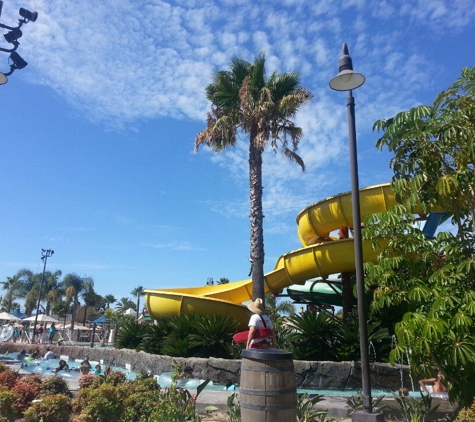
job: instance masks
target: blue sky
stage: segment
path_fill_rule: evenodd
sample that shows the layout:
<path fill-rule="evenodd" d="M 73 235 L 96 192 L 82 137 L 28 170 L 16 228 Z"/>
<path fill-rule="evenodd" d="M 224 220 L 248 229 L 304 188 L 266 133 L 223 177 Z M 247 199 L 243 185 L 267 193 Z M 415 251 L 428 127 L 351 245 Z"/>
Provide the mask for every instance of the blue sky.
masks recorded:
<path fill-rule="evenodd" d="M 24 268 L 42 272 L 41 248 L 55 249 L 55 253 L 48 261 L 47 269 L 93 277 L 97 293 L 125 297 L 134 287 L 159 288 L 205 285 L 208 278 L 246 279 L 249 271 L 249 222 L 247 148 L 245 137 L 236 148 L 216 155 L 205 148 L 193 154 L 194 137 L 204 128 L 208 104 L 203 91 L 214 71 L 227 68 L 233 55 L 251 61 L 262 51 L 266 52 L 267 73 L 297 71 L 315 97 L 299 114 L 296 122 L 305 132 L 298 151 L 306 163 L 307 172 L 268 152 L 264 157 L 265 269 L 271 271 L 280 255 L 300 247 L 296 232 L 295 216 L 305 207 L 328 196 L 350 190 L 345 93 L 332 92 L 327 83 L 336 74 L 342 43 L 348 43 L 355 70 L 365 75 L 366 83 L 355 91 L 360 187 L 383 183 L 390 180 L 389 153 L 375 151 L 374 121 L 420 104 L 431 103 L 435 96 L 458 78 L 463 67 L 474 65 L 475 9 L 471 0 L 399 0 L 391 2 L 374 0 L 182 1 L 104 0 L 100 2 L 55 0 L 4 0 L 1 22 L 14 27 L 20 6 L 40 13 L 37 22 L 25 24 L 18 52 L 30 65 L 14 73 L 0 89 L 2 108 L 0 131 L 0 281 Z M 9 71 L 8 55 L 0 52 L 0 71 Z M 0 47 L 10 48 L 3 40 Z"/>

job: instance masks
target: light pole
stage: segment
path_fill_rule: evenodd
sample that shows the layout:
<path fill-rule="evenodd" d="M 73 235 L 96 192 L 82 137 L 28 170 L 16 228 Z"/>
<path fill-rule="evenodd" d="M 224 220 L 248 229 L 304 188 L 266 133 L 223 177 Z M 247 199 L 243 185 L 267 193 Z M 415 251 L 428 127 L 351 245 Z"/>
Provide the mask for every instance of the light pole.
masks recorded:
<path fill-rule="evenodd" d="M 8 80 L 7 76 L 9 76 L 17 69 L 22 69 L 28 65 L 28 64 L 16 51 L 20 44 L 18 39 L 22 37 L 22 32 L 20 29 L 23 24 L 36 21 L 38 17 L 38 12 L 32 12 L 24 8 L 20 8 L 19 13 L 21 17 L 17 26 L 13 27 L 0 23 L 0 28 L 8 29 L 10 31 L 4 34 L 4 39 L 9 43 L 13 45 L 13 47 L 8 49 L 0 47 L 0 51 L 3 52 L 11 53 L 9 57 L 11 63 L 9 72 L 5 73 L 0 72 L 0 85 L 6 84 Z M 0 17 L 3 7 L 3 1 L 0 0 Z"/>
<path fill-rule="evenodd" d="M 347 105 L 350 163 L 352 194 L 352 204 L 354 239 L 355 270 L 356 274 L 359 332 L 363 404 L 364 412 L 354 412 L 352 417 L 354 422 L 365 421 L 384 421 L 384 413 L 372 413 L 372 406 L 369 361 L 368 339 L 366 313 L 363 263 L 359 190 L 357 151 L 355 119 L 355 104 L 352 90 L 357 88 L 364 84 L 365 80 L 364 76 L 353 71 L 353 66 L 346 42 L 343 46 L 343 55 L 338 59 L 339 73 L 329 82 L 330 88 L 339 91 L 348 91 Z"/>
<path fill-rule="evenodd" d="M 34 322 L 33 333 L 33 340 L 34 342 L 38 317 L 39 309 L 41 298 L 42 291 L 45 280 L 45 272 L 46 268 L 47 258 L 52 256 L 54 254 L 54 250 L 50 249 L 42 249 L 41 255 L 42 254 L 41 260 L 42 259 L 44 263 L 42 278 L 42 280 L 40 286 L 39 294 L 37 304 L 36 313 Z"/>

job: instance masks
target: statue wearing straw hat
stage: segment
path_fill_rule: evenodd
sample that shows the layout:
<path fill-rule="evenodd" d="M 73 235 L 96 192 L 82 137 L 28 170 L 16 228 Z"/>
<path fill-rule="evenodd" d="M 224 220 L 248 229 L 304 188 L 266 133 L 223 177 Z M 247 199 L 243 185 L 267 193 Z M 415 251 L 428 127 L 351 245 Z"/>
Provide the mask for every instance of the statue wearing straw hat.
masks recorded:
<path fill-rule="evenodd" d="M 272 321 L 270 319 L 264 312 L 263 300 L 261 298 L 257 298 L 246 307 L 253 313 L 248 324 L 249 328 L 249 332 L 246 345 L 246 349 L 267 349 L 271 347 L 275 348 L 275 338 Z"/>

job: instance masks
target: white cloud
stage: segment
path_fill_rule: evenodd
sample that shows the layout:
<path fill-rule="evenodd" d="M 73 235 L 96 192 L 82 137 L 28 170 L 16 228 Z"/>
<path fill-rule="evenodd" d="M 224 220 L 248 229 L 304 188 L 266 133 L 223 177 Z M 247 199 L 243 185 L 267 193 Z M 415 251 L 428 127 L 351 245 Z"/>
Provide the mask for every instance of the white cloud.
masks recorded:
<path fill-rule="evenodd" d="M 176 241 L 177 242 L 163 243 L 144 243 L 141 245 L 147 248 L 160 249 L 179 251 L 201 251 L 206 249 L 198 247 L 193 246 L 190 242 L 184 241 L 180 242 Z"/>
<path fill-rule="evenodd" d="M 214 70 L 226 68 L 234 55 L 251 60 L 262 50 L 266 51 L 268 74 L 277 68 L 281 72 L 294 70 L 302 74 L 302 84 L 314 91 L 315 99 L 298 114 L 297 123 L 305 130 L 299 151 L 309 170 L 303 175 L 295 165 L 266 153 L 264 164 L 264 198 L 267 216 L 299 209 L 310 194 L 316 199 L 339 185 L 338 177 L 320 177 L 321 169 L 337 175 L 342 153 L 346 155 L 346 113 L 344 93 L 331 93 L 327 83 L 336 73 L 342 42 L 347 41 L 357 70 L 365 74 L 367 82 L 357 93 L 358 127 L 363 139 L 370 139 L 372 122 L 418 103 L 418 93 L 427 83 L 427 68 L 432 67 L 434 72 L 442 72 L 429 54 L 413 45 L 407 21 L 415 28 L 424 27 L 426 38 L 448 26 L 459 30 L 473 21 L 475 10 L 470 2 L 462 0 L 425 0 L 394 2 L 367 0 L 342 1 L 324 0 L 309 2 L 301 0 L 286 0 L 282 2 L 253 2 L 249 0 L 187 1 L 182 2 L 115 0 L 70 2 L 65 0 L 31 0 L 29 7 L 39 12 L 39 19 L 24 28 L 20 54 L 31 62 L 23 77 L 53 89 L 81 113 L 93 121 L 127 129 L 136 121 L 166 117 L 204 121 L 208 105 L 203 92 Z M 247 148 L 245 142 L 233 149 L 219 154 L 210 154 L 210 159 L 227 170 L 243 186 L 247 186 Z M 236 204 L 215 204 L 212 208 L 232 215 L 245 213 L 247 198 Z M 17 8 L 21 6 L 20 0 L 12 0 L 4 8 L 3 18 L 14 22 Z M 160 247 L 188 247 L 184 245 L 161 245 Z"/>

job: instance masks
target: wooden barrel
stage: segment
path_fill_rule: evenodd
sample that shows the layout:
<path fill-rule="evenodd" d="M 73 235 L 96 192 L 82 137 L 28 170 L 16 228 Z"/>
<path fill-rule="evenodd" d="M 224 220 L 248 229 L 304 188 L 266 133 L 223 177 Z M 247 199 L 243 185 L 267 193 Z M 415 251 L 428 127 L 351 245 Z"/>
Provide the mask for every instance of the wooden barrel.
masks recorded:
<path fill-rule="evenodd" d="M 240 391 L 241 422 L 296 422 L 297 397 L 296 392 L 296 379 L 292 353 L 276 349 L 248 349 L 242 351 L 242 363 L 241 368 Z"/>

